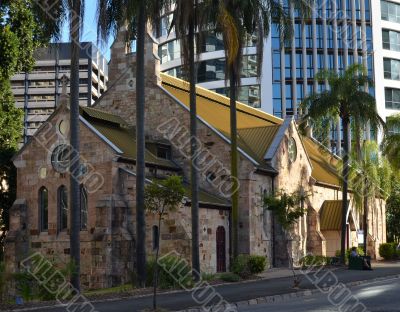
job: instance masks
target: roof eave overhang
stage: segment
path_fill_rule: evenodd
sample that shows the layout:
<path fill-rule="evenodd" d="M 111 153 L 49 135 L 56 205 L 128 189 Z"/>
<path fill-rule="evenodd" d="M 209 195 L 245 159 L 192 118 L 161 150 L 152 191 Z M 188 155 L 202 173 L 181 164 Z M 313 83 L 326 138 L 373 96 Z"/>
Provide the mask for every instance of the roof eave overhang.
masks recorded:
<path fill-rule="evenodd" d="M 202 208 L 212 209 L 229 211 L 231 210 L 231 206 L 230 205 L 218 204 L 214 203 L 206 202 L 199 201 L 199 207 Z M 190 206 L 191 204 L 191 202 L 189 198 L 187 198 L 187 200 L 185 204 L 185 206 Z"/>
<path fill-rule="evenodd" d="M 256 167 L 255 172 L 256 173 L 273 177 L 276 177 L 278 175 L 278 171 L 272 168 L 271 169 L 267 169 L 260 167 Z"/>
<path fill-rule="evenodd" d="M 153 163 L 149 162 L 145 162 L 146 167 L 156 168 L 178 172 L 182 171 L 182 169 L 177 167 L 171 167 L 163 165 Z M 136 164 L 136 159 L 135 159 L 128 157 L 122 156 L 118 156 L 116 159 L 117 162 L 121 163 Z"/>
<path fill-rule="evenodd" d="M 323 182 L 317 180 L 315 183 L 316 186 L 319 186 L 333 189 L 337 190 L 341 188 L 340 186 Z"/>

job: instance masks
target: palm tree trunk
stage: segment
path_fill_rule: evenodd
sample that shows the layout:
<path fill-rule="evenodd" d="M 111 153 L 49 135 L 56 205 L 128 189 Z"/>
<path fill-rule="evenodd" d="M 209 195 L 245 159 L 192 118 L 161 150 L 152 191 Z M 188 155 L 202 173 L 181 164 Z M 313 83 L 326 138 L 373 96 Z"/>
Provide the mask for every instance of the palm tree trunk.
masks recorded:
<path fill-rule="evenodd" d="M 158 274 L 159 270 L 158 263 L 159 254 L 160 246 L 161 220 L 164 213 L 163 211 L 159 216 L 158 225 L 157 242 L 156 251 L 155 264 L 153 280 L 153 310 L 155 311 L 157 308 L 157 297 L 158 279 Z"/>
<path fill-rule="evenodd" d="M 232 204 L 232 238 L 232 253 L 233 259 L 237 258 L 238 254 L 238 221 L 239 217 L 238 204 L 238 164 L 237 141 L 237 123 L 236 100 L 236 91 L 237 79 L 235 69 L 232 63 L 230 71 L 230 116 L 231 138 L 231 166 L 232 188 L 231 200 Z"/>
<path fill-rule="evenodd" d="M 79 69 L 80 39 L 80 30 L 81 0 L 74 0 L 72 4 L 72 8 L 70 24 L 71 50 L 71 64 L 70 87 L 70 143 L 72 151 L 70 157 L 70 177 L 71 199 L 71 220 L 70 249 L 71 261 L 73 264 L 73 271 L 71 275 L 71 285 L 80 293 L 80 206 L 80 192 L 78 176 L 79 166 L 79 156 L 80 158 L 79 147 L 80 142 L 79 135 Z"/>
<path fill-rule="evenodd" d="M 364 232 L 363 242 L 364 246 L 363 245 L 364 252 L 364 256 L 367 256 L 367 252 L 368 234 L 368 219 L 369 209 L 368 196 L 366 195 L 364 195 L 364 214 L 363 218 Z M 364 183 L 364 194 L 368 194 L 368 189 L 366 189 L 368 186 L 368 181 L 366 177 L 365 176 Z"/>
<path fill-rule="evenodd" d="M 344 138 L 343 147 L 344 151 L 343 160 L 343 175 L 342 208 L 342 213 L 341 236 L 341 260 L 342 264 L 345 264 L 346 239 L 347 226 L 348 192 L 348 185 L 349 163 L 349 154 L 348 156 L 349 148 L 349 142 L 348 138 L 350 123 L 348 118 L 343 118 L 342 123 L 343 121 L 343 132 Z"/>
<path fill-rule="evenodd" d="M 144 132 L 145 102 L 145 93 L 144 50 L 146 27 L 145 4 L 141 0 L 140 5 L 138 18 L 137 39 L 137 47 L 136 78 L 136 137 L 137 151 L 136 170 L 137 174 L 136 181 L 136 223 L 137 241 L 136 245 L 137 267 L 138 287 L 145 287 L 146 277 L 146 273 L 145 228 L 144 190 L 145 184 L 145 136 Z"/>
<path fill-rule="evenodd" d="M 194 39 L 195 41 L 195 23 L 194 19 L 191 19 L 189 27 L 189 58 L 190 102 L 190 124 L 191 146 L 191 206 L 192 228 L 192 272 L 194 280 L 197 281 L 200 279 L 200 266 L 199 243 L 199 218 L 198 187 L 199 179 L 198 174 L 197 159 L 196 155 L 198 147 L 197 144 L 197 122 L 196 99 L 196 76 L 197 74 L 195 62 Z M 197 0 L 196 0 L 194 10 L 197 10 Z"/>

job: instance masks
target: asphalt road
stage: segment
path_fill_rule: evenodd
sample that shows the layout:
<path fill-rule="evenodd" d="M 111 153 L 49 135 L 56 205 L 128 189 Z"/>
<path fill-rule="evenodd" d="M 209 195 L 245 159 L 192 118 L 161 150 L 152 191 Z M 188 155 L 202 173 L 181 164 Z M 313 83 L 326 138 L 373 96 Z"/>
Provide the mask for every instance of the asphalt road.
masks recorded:
<path fill-rule="evenodd" d="M 338 311 L 359 312 L 363 311 L 378 312 L 389 312 L 400 311 L 400 278 L 377 282 L 373 282 L 352 288 L 348 288 L 343 291 L 341 296 L 338 292 L 317 293 L 315 296 L 292 299 L 281 302 L 250 306 L 246 308 L 239 309 L 240 312 L 262 312 L 266 311 L 271 312 L 303 312 L 329 312 Z"/>
<path fill-rule="evenodd" d="M 244 283 L 237 283 L 226 285 L 214 286 L 210 292 L 206 294 L 180 291 L 172 294 L 160 294 L 158 297 L 159 307 L 173 311 L 185 309 L 200 305 L 195 302 L 193 297 L 196 295 L 204 300 L 212 292 L 219 295 L 228 302 L 236 302 L 248 300 L 261 297 L 285 294 L 297 291 L 292 289 L 293 281 L 292 277 L 260 280 Z M 325 270 L 318 273 L 313 272 L 301 277 L 300 290 L 312 289 L 335 285 L 339 283 L 346 283 L 396 275 L 400 274 L 400 264 L 396 263 L 391 266 L 380 267 L 372 271 L 358 271 L 343 269 L 339 269 L 331 272 Z M 152 296 L 145 296 L 145 297 L 94 303 L 95 311 L 102 312 L 129 312 L 140 311 L 152 307 Z M 52 312 L 67 312 L 66 307 L 53 307 L 45 310 Z M 76 311 L 91 311 L 86 307 L 79 307 Z M 399 287 L 397 296 L 400 300 L 400 288 Z M 75 306 L 70 308 L 69 311 L 74 311 Z M 39 311 L 44 311 L 44 308 L 40 308 Z M 400 301 L 398 306 L 400 312 Z M 213 299 L 218 299 L 214 295 Z M 207 303 L 212 304 L 211 300 Z"/>

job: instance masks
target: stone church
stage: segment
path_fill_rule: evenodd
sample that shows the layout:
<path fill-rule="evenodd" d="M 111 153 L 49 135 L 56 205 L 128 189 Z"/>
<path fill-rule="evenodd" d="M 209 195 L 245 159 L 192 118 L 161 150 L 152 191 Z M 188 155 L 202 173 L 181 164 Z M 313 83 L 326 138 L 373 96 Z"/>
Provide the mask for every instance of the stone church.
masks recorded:
<path fill-rule="evenodd" d="M 128 51 L 122 31 L 113 45 L 109 70 L 110 85 L 108 91 L 91 107 L 82 107 L 80 111 L 80 135 L 81 167 L 77 173 L 69 173 L 69 117 L 68 98 L 64 93 L 60 105 L 29 142 L 24 145 L 14 158 L 18 176 L 17 198 L 10 212 L 10 226 L 6 246 L 6 262 L 8 271 L 17 271 L 19 262 L 32 252 L 38 251 L 53 261 L 69 262 L 69 187 L 71 178 L 79 179 L 81 202 L 81 280 L 85 288 L 102 288 L 129 282 L 134 263 L 135 221 L 135 172 L 136 156 L 135 133 L 135 69 L 136 55 Z M 340 177 L 337 172 L 339 160 L 327 151 L 310 136 L 301 136 L 293 118 L 283 120 L 238 102 L 237 107 L 239 157 L 239 253 L 267 256 L 269 267 L 288 265 L 288 252 L 296 263 L 307 254 L 333 256 L 340 247 L 341 201 Z M 156 234 L 161 230 L 160 253 L 176 251 L 190 262 L 191 239 L 189 138 L 189 84 L 160 72 L 157 41 L 149 35 L 146 44 L 146 112 L 145 121 L 146 143 L 146 174 L 148 180 L 175 175 L 182 176 L 188 191 L 184 201 L 179 208 L 165 217 L 159 230 L 155 216 L 147 213 L 147 254 L 151 256 L 157 243 Z M 202 270 L 206 272 L 223 272 L 229 267 L 230 197 L 230 180 L 229 99 L 222 95 L 197 87 L 197 100 L 199 151 L 197 155 L 200 173 L 200 250 Z M 308 213 L 297 222 L 290 235 L 288 249 L 281 229 L 271 213 L 263 207 L 262 197 L 281 190 L 290 193 L 301 190 L 308 194 L 304 204 Z M 385 204 L 383 199 L 377 197 L 370 208 L 368 242 L 369 253 L 376 258 L 379 245 L 386 241 Z M 347 247 L 358 245 L 357 234 L 362 222 L 350 194 L 347 239 Z"/>

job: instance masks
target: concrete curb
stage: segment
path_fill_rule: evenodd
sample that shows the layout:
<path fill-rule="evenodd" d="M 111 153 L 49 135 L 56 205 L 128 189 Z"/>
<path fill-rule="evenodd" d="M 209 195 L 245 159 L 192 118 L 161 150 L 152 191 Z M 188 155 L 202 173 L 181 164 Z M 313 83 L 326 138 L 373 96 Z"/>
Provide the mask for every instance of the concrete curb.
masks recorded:
<path fill-rule="evenodd" d="M 315 294 L 321 293 L 321 291 L 329 292 L 329 287 L 321 289 L 311 289 L 288 293 L 285 294 L 261 297 L 244 301 L 241 301 L 222 306 L 207 306 L 206 308 L 200 307 L 193 307 L 188 309 L 176 311 L 177 312 L 202 312 L 209 311 L 232 312 L 237 311 L 237 309 L 249 306 L 262 304 L 276 302 L 282 302 L 291 299 L 296 298 L 309 297 Z M 371 279 L 359 281 L 344 283 L 344 285 L 350 288 L 353 287 L 376 282 L 400 278 L 400 274 L 396 274 L 398 275 L 393 275 Z"/>

